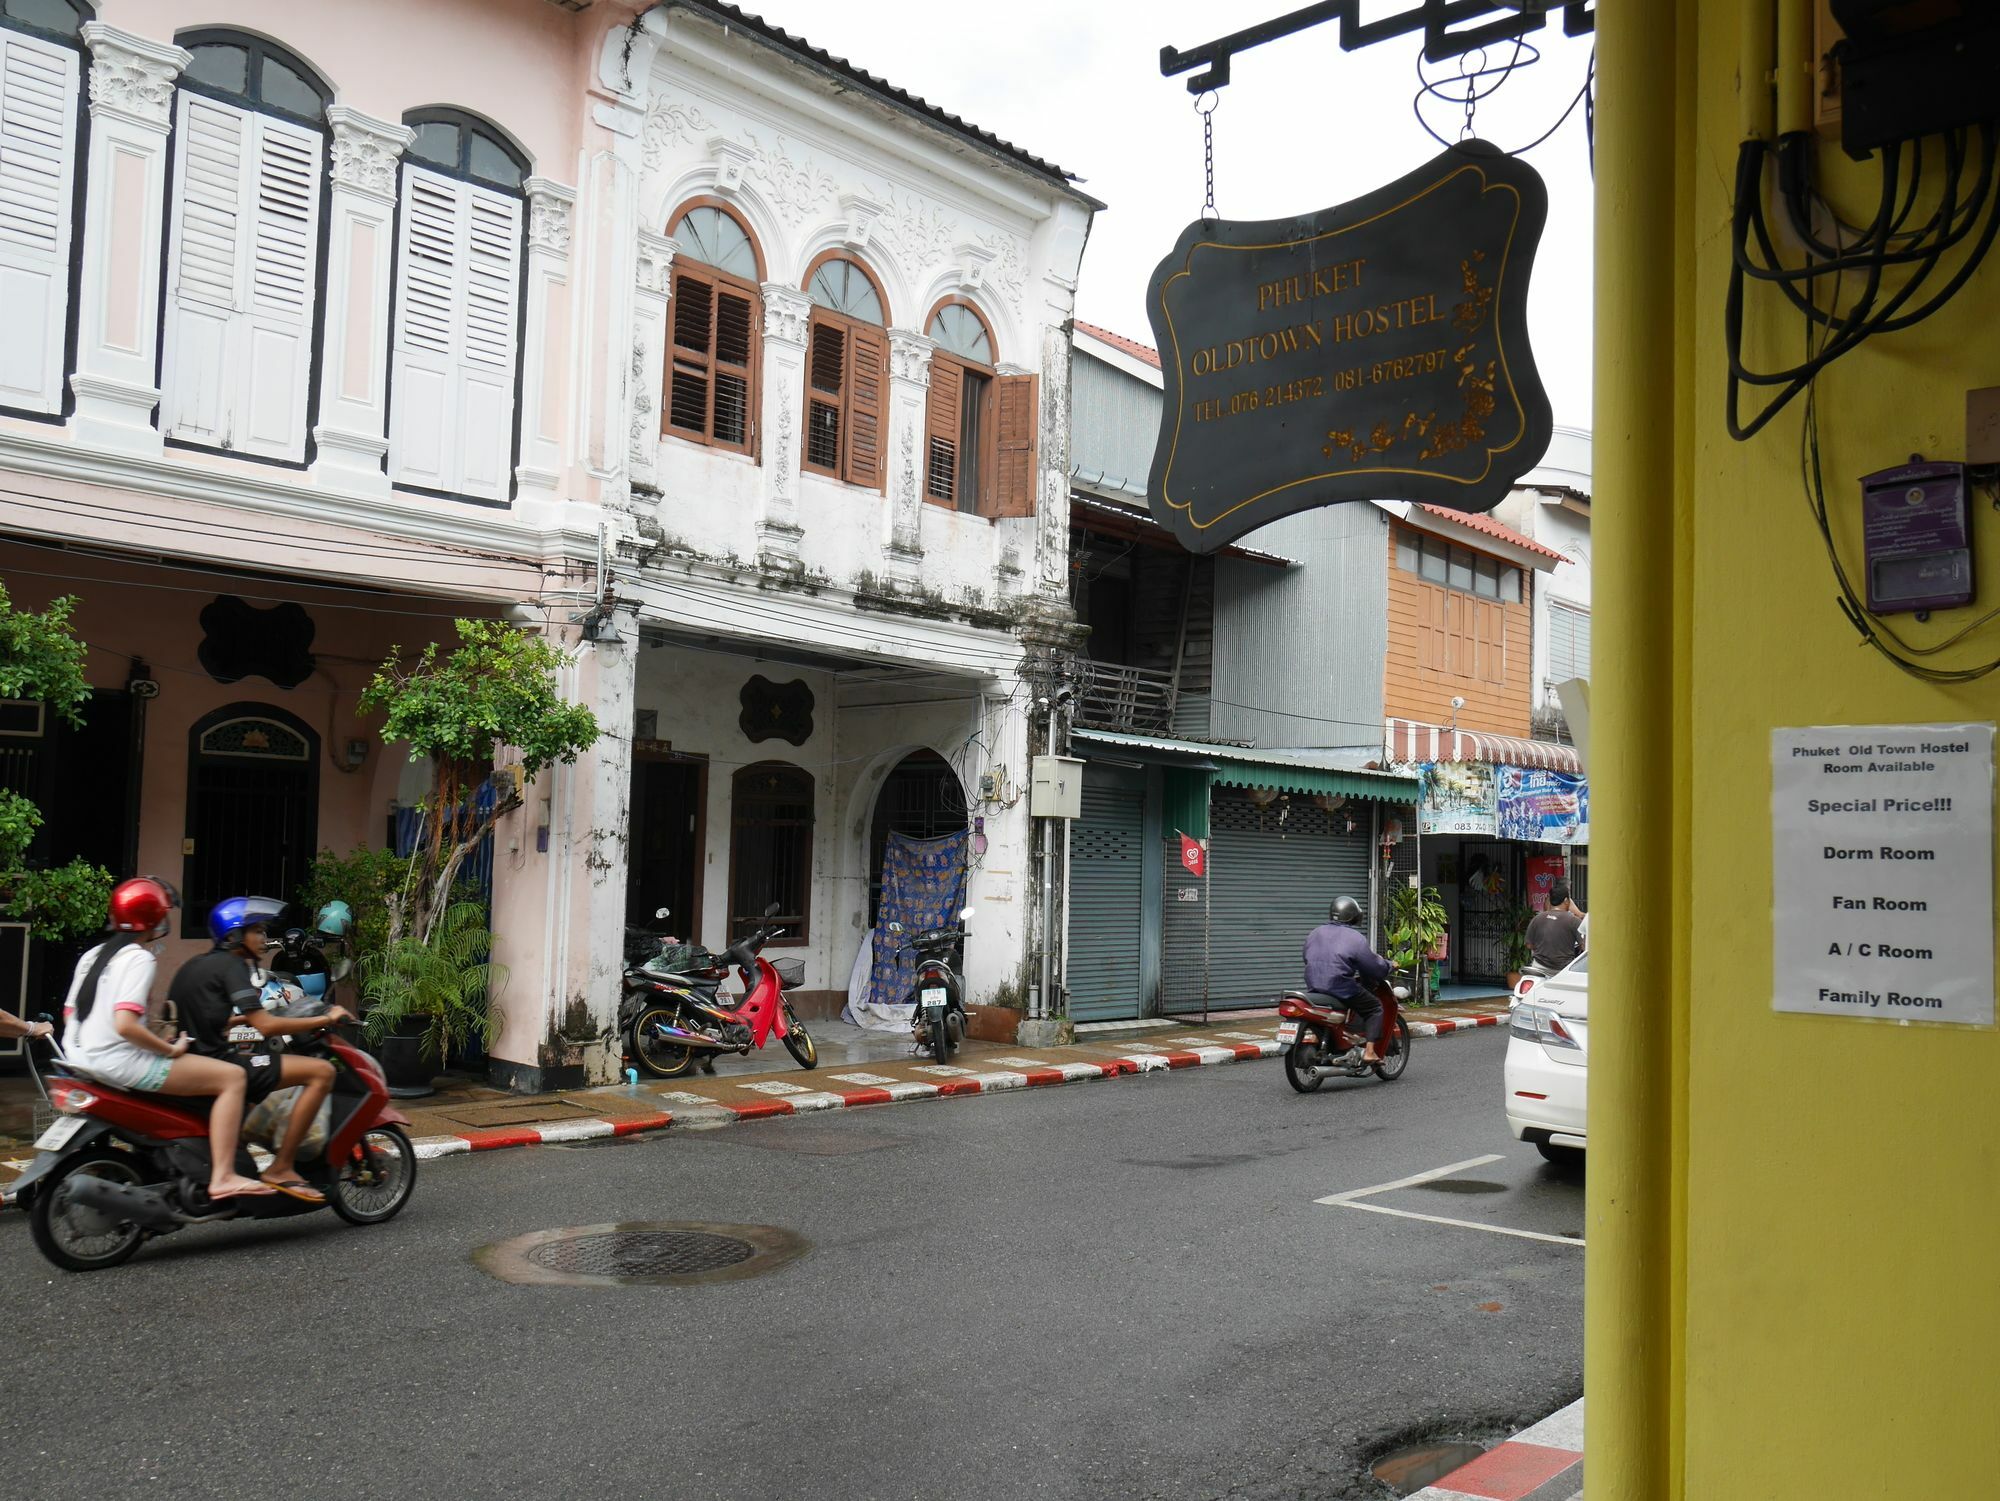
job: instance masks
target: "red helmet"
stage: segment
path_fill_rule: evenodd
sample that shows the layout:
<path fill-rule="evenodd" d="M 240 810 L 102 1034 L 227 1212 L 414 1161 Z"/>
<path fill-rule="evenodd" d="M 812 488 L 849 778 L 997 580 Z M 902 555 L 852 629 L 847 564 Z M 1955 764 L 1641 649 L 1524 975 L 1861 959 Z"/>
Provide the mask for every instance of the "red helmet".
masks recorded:
<path fill-rule="evenodd" d="M 109 926 L 116 931 L 150 934 L 164 927 L 172 910 L 180 906 L 178 894 L 168 882 L 143 876 L 123 882 L 112 891 L 109 906 Z"/>

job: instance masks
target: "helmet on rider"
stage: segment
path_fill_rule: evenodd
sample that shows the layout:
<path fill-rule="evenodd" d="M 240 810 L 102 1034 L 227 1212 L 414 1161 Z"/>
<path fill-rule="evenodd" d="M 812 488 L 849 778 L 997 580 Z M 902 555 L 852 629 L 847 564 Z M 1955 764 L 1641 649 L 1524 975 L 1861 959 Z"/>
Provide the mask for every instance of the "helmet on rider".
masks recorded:
<path fill-rule="evenodd" d="M 1338 897 L 1330 904 L 1329 918 L 1331 922 L 1347 926 L 1360 926 L 1364 920 L 1364 912 L 1358 901 L 1350 896 L 1343 895 Z"/>
<path fill-rule="evenodd" d="M 178 894 L 170 883 L 152 877 L 142 877 L 124 881 L 114 888 L 109 901 L 108 925 L 113 931 L 135 933 L 151 936 L 165 933 L 170 912 L 180 906 Z"/>
<path fill-rule="evenodd" d="M 209 915 L 208 928 L 217 948 L 234 948 L 239 946 L 244 933 L 251 928 L 268 928 L 284 909 L 284 903 L 269 898 L 240 896 L 227 898 L 216 904 Z"/>

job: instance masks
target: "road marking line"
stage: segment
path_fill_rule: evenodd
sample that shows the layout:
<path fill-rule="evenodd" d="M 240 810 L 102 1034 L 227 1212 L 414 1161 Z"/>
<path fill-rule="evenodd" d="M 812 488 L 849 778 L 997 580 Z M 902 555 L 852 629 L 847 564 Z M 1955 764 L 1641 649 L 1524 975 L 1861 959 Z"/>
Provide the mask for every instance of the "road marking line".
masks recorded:
<path fill-rule="evenodd" d="M 1359 1201 L 1365 1198 L 1418 1186 L 1470 1169 L 1504 1160 L 1503 1153 L 1485 1155 L 1413 1175 L 1391 1182 L 1321 1197 L 1314 1201 L 1320 1205 L 1355 1209 L 1425 1222 L 1488 1232 L 1581 1248 L 1585 1243 L 1583 1238 L 1551 1234 L 1429 1214 Z"/>

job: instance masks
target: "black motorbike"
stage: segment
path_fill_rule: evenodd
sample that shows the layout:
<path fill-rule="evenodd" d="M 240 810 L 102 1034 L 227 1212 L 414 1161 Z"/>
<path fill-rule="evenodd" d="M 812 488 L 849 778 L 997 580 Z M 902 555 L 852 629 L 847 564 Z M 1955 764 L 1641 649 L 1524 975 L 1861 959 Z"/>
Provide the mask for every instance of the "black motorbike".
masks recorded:
<path fill-rule="evenodd" d="M 961 953 L 965 937 L 964 921 L 973 915 L 969 907 L 960 914 L 960 925 L 928 930 L 902 939 L 899 950 L 916 954 L 917 964 L 911 994 L 913 1032 L 918 1049 L 928 1049 L 939 1063 L 945 1063 L 963 1041 L 967 1031 L 963 981 L 954 962 Z M 889 932 L 900 935 L 904 931 L 901 923 L 890 923 Z"/>

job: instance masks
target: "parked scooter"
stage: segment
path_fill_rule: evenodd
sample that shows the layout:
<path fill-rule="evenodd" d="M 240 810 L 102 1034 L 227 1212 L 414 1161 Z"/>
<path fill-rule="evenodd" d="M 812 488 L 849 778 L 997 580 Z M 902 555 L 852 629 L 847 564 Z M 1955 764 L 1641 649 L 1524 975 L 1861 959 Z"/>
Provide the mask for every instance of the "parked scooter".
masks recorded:
<path fill-rule="evenodd" d="M 729 946 L 711 970 L 679 975 L 644 967 L 627 973 L 627 1039 L 632 1057 L 645 1072 L 666 1079 L 686 1074 L 698 1061 L 726 1052 L 746 1054 L 776 1035 L 803 1069 L 817 1067 L 816 1045 L 783 993 L 804 985 L 803 963 L 793 958 L 773 962 L 762 957 L 761 948 L 784 929 L 767 926 Z M 719 980 L 733 961 L 746 990 L 740 999 L 729 999 L 719 990 Z M 763 914 L 768 918 L 779 911 L 775 904 Z"/>
<path fill-rule="evenodd" d="M 37 1087 L 59 1117 L 35 1143 L 39 1155 L 10 1188 L 11 1199 L 29 1210 L 31 1236 L 46 1259 L 69 1271 L 90 1271 L 122 1265 L 149 1239 L 195 1224 L 290 1217 L 328 1207 L 352 1225 L 380 1224 L 407 1205 L 415 1184 L 416 1156 L 404 1116 L 391 1106 L 384 1074 L 373 1056 L 331 1031 L 291 1038 L 295 1053 L 331 1058 L 337 1068 L 330 1101 L 330 1127 L 323 1152 L 298 1156 L 299 1174 L 326 1196 L 318 1205 L 280 1194 L 246 1196 L 217 1203 L 209 1200 L 208 1100 L 120 1090 L 96 1081 L 48 1042 L 56 1060 L 46 1081 L 29 1060 Z M 256 1166 L 246 1147 L 238 1147 L 236 1171 L 255 1177 Z M 309 1015 L 316 1002 L 292 1007 L 292 1015 Z"/>
<path fill-rule="evenodd" d="M 902 943 L 899 950 L 917 954 L 917 966 L 911 993 L 912 1028 L 918 1050 L 928 1048 L 938 1063 L 947 1063 L 952 1052 L 963 1042 L 967 1029 L 962 979 L 953 966 L 953 956 L 962 946 L 965 936 L 964 925 L 975 913 L 969 906 L 959 913 L 959 925 L 920 932 Z M 887 930 L 900 936 L 904 931 L 903 924 L 891 922 Z"/>
<path fill-rule="evenodd" d="M 1406 1070 L 1410 1054 L 1410 1034 L 1399 1004 L 1411 994 L 1406 984 L 1382 983 L 1375 993 L 1382 1007 L 1381 1062 L 1370 1066 L 1363 1058 L 1367 1038 L 1357 1016 L 1346 1007 L 1322 1005 L 1310 991 L 1286 991 L 1278 1009 L 1283 1022 L 1278 1031 L 1278 1041 L 1287 1047 L 1282 1059 L 1288 1084 L 1298 1092 L 1314 1092 L 1329 1076 L 1362 1077 L 1371 1071 L 1383 1082 L 1395 1082 Z"/>

